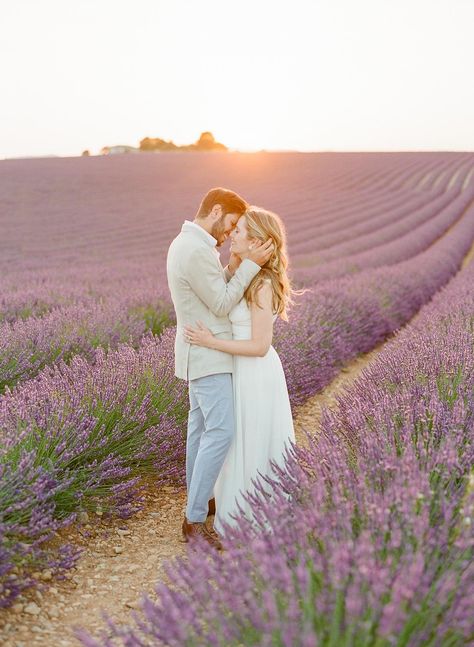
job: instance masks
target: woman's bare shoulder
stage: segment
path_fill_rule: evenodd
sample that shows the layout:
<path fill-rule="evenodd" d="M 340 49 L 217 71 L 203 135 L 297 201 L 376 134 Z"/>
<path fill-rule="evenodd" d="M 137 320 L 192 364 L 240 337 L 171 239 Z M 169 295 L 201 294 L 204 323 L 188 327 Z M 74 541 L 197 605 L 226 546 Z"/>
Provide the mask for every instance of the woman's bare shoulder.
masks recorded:
<path fill-rule="evenodd" d="M 256 294 L 260 305 L 271 305 L 273 297 L 273 290 L 272 285 L 270 279 L 263 279 L 262 283 L 258 287 Z"/>

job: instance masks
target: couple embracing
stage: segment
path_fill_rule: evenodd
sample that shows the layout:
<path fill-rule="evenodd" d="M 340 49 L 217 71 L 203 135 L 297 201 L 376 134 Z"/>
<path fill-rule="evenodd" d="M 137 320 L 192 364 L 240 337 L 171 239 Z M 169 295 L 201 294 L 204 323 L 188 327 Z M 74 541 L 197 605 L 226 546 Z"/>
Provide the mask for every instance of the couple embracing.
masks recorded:
<path fill-rule="evenodd" d="M 285 319 L 292 292 L 287 273 L 286 239 L 284 226 L 276 214 L 247 204 L 239 195 L 227 189 L 215 188 L 206 194 L 193 221 L 185 221 L 179 234 L 170 244 L 167 260 L 168 283 L 176 313 L 175 376 L 189 381 L 189 410 L 186 451 L 187 506 L 182 528 L 184 542 L 197 534 L 220 550 L 226 524 L 235 525 L 239 506 L 250 519 L 252 510 L 242 494 L 252 490 L 252 479 L 271 474 L 270 460 L 283 466 L 285 449 L 295 437 L 286 381 L 280 359 L 272 345 L 273 324 L 278 316 Z M 223 269 L 217 249 L 230 237 L 232 242 L 229 264 Z M 208 515 L 215 515 L 213 529 L 206 524 Z"/>

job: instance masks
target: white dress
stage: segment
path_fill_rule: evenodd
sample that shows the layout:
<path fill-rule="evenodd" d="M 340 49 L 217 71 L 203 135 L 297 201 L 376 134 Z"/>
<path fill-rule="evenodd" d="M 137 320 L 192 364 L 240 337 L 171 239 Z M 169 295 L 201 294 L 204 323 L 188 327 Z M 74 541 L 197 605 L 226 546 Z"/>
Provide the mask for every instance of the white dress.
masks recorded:
<path fill-rule="evenodd" d="M 214 521 L 214 528 L 220 535 L 224 533 L 222 521 L 235 526 L 237 522 L 229 516 L 238 513 L 236 501 L 244 509 L 246 517 L 252 518 L 251 507 L 243 498 L 241 492 L 254 491 L 251 480 L 258 478 L 258 472 L 275 477 L 270 465 L 270 460 L 274 460 L 283 467 L 285 446 L 289 446 L 295 439 L 292 415 L 285 376 L 280 358 L 271 345 L 265 357 L 234 356 L 233 373 L 233 385 L 235 420 L 235 435 L 215 484 L 216 514 Z M 229 313 L 234 340 L 251 340 L 251 312 L 244 297 Z M 271 487 L 267 483 L 266 490 Z"/>

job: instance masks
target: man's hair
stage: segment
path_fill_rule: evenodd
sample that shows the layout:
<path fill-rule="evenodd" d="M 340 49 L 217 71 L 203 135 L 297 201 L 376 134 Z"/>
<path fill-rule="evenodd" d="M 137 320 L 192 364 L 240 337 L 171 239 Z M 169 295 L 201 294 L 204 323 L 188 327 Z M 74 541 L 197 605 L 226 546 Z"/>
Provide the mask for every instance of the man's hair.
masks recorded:
<path fill-rule="evenodd" d="M 241 215 L 247 210 L 248 206 L 247 202 L 236 193 L 230 190 L 219 187 L 210 190 L 204 197 L 201 203 L 198 211 L 196 215 L 197 218 L 206 218 L 212 209 L 216 204 L 220 204 L 223 211 L 223 215 L 230 213 L 235 213 Z"/>

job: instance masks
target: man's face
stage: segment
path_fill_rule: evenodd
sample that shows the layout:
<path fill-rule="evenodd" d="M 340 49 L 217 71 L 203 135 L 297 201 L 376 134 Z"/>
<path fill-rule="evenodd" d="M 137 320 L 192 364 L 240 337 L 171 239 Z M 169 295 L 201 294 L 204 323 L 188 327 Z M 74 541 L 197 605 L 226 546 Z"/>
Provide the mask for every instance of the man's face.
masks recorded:
<path fill-rule="evenodd" d="M 212 229 L 211 234 L 217 241 L 217 247 L 220 247 L 227 239 L 232 232 L 236 225 L 240 217 L 239 214 L 232 213 L 228 213 L 220 217 L 220 219 L 214 224 Z"/>

